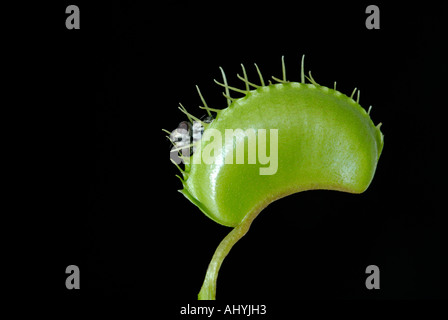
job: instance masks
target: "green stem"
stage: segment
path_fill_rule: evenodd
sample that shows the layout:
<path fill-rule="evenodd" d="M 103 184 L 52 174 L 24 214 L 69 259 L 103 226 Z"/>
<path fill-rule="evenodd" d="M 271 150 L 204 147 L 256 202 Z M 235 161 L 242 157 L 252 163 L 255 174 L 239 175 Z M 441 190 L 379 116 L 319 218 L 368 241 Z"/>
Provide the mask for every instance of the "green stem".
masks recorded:
<path fill-rule="evenodd" d="M 198 300 L 216 300 L 216 289 L 218 273 L 223 261 L 230 251 L 234 244 L 246 234 L 250 227 L 252 222 L 261 210 L 255 210 L 254 212 L 247 214 L 240 224 L 235 227 L 221 242 L 217 248 L 208 267 L 204 281 L 204 282 L 198 295 Z"/>

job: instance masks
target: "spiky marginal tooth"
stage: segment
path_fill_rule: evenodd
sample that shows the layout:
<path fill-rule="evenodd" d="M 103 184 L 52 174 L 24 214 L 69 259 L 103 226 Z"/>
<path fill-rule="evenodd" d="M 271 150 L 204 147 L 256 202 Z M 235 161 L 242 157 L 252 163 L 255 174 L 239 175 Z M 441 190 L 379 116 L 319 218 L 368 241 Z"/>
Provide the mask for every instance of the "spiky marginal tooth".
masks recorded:
<path fill-rule="evenodd" d="M 336 81 L 334 81 L 334 90 L 336 90 Z"/>
<path fill-rule="evenodd" d="M 179 110 L 185 114 L 186 114 L 186 115 L 188 119 L 191 123 L 193 122 L 191 117 L 190 115 L 185 109 L 182 105 L 183 104 L 179 103 L 180 107 L 178 107 Z"/>
<path fill-rule="evenodd" d="M 173 146 L 175 145 L 175 143 L 171 138 L 171 137 L 167 135 L 166 138 L 170 141 Z"/>
<path fill-rule="evenodd" d="M 371 105 L 368 110 L 367 113 L 369 116 L 372 109 L 372 105 Z"/>
<path fill-rule="evenodd" d="M 225 73 L 222 67 L 220 67 L 218 68 L 222 71 L 221 72 L 225 86 L 225 93 L 228 98 L 227 99 L 228 106 L 230 106 L 232 99 L 228 99 L 231 98 L 229 91 L 229 90 Z M 216 80 L 215 81 L 216 83 Z"/>
<path fill-rule="evenodd" d="M 381 121 L 377 126 L 376 126 L 379 131 L 380 129 L 380 128 L 382 125 Z"/>
<path fill-rule="evenodd" d="M 305 54 L 302 55 L 301 66 L 301 83 L 303 83 L 304 85 L 305 81 L 304 68 L 304 62 Z"/>
<path fill-rule="evenodd" d="M 184 114 L 186 114 L 190 122 L 193 123 L 195 121 L 199 122 L 203 124 L 205 123 L 199 119 L 191 114 L 189 113 L 188 112 L 185 108 L 181 103 L 179 103 L 180 107 L 178 107 L 180 111 L 181 110 Z"/>
<path fill-rule="evenodd" d="M 177 167 L 182 174 L 186 173 L 185 172 L 185 171 L 181 169 L 177 163 L 172 159 L 170 159 L 173 164 Z"/>
<path fill-rule="evenodd" d="M 223 92 L 222 94 L 224 97 L 232 102 L 237 99 L 231 97 L 227 95 Z"/>
<path fill-rule="evenodd" d="M 259 74 L 260 81 L 262 86 L 265 86 L 264 80 L 261 73 L 259 68 L 255 62 L 254 64 L 257 70 L 258 76 Z"/>
<path fill-rule="evenodd" d="M 171 149 L 171 151 L 179 151 L 184 149 L 188 149 L 197 145 L 196 141 L 195 143 L 191 143 L 187 145 L 182 146 L 175 148 Z"/>
<path fill-rule="evenodd" d="M 309 71 L 309 77 L 305 76 L 306 80 L 307 79 L 313 84 L 317 86 L 320 86 L 314 79 L 311 74 L 311 71 Z"/>
<path fill-rule="evenodd" d="M 246 84 L 247 91 L 249 91 L 248 85 L 253 86 L 254 88 L 258 88 L 261 86 L 257 85 L 253 84 L 253 83 L 248 81 L 247 79 L 242 77 L 238 74 L 237 73 L 237 77 L 241 80 L 245 82 Z"/>
<path fill-rule="evenodd" d="M 241 62 L 241 66 L 243 71 L 244 78 L 243 82 L 244 81 L 246 85 L 246 91 L 247 91 L 251 90 L 249 88 L 249 82 L 247 76 L 246 71 L 243 64 Z"/>
<path fill-rule="evenodd" d="M 278 82 L 281 83 L 287 83 L 290 81 L 286 81 L 278 78 L 274 76 L 272 76 L 272 80 L 273 79 Z"/>
<path fill-rule="evenodd" d="M 185 180 L 181 177 L 178 175 L 174 175 L 177 177 L 181 180 L 182 184 L 186 183 L 185 182 Z M 186 174 L 185 173 L 185 175 L 186 175 Z"/>
<path fill-rule="evenodd" d="M 352 100 L 353 98 L 353 97 L 357 89 L 358 88 L 354 88 L 354 89 L 350 97 Z"/>
<path fill-rule="evenodd" d="M 356 101 L 359 105 L 360 94 L 360 90 L 358 90 L 357 94 L 357 98 Z"/>
<path fill-rule="evenodd" d="M 224 87 L 225 89 L 226 87 L 226 95 L 230 96 L 229 95 L 229 93 L 227 92 L 229 89 L 234 91 L 237 92 L 241 93 L 246 94 L 249 92 L 235 87 L 230 86 L 226 84 L 223 84 L 214 79 L 214 82 L 219 85 Z"/>
<path fill-rule="evenodd" d="M 271 77 L 271 78 L 280 83 L 285 83 L 290 82 L 286 80 L 286 70 L 284 60 L 284 56 L 282 56 L 282 78 L 284 79 L 280 79 L 274 76 Z"/>
<path fill-rule="evenodd" d="M 282 70 L 283 80 L 284 82 L 288 81 L 286 79 L 286 71 L 284 59 L 284 56 L 282 56 Z"/>
<path fill-rule="evenodd" d="M 217 113 L 223 110 L 207 107 L 205 107 L 199 106 L 200 109 L 204 109 L 212 111 Z"/>
<path fill-rule="evenodd" d="M 169 135 L 171 135 L 171 132 L 167 130 L 162 128 L 162 131 L 168 134 Z"/>
<path fill-rule="evenodd" d="M 204 108 L 207 112 L 208 116 L 212 117 L 210 110 L 212 110 L 208 107 L 206 102 L 202 95 L 200 90 L 198 86 L 196 84 L 196 88 L 201 100 L 204 105 Z"/>

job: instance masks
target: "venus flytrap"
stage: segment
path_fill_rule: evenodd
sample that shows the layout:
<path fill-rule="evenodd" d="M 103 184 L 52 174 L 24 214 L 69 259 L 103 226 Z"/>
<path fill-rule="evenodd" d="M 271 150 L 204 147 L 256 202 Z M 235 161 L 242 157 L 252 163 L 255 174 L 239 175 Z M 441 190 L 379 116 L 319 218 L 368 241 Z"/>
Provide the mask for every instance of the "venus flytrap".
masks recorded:
<path fill-rule="evenodd" d="M 310 74 L 305 76 L 302 56 L 301 82 L 289 82 L 286 78 L 286 69 L 282 56 L 282 79 L 272 77 L 278 83 L 266 85 L 259 68 L 255 65 L 261 84 L 257 85 L 249 81 L 243 65 L 243 76 L 237 75 L 245 84 L 244 90 L 229 86 L 224 71 L 220 67 L 224 83 L 215 82 L 224 87 L 228 107 L 222 110 L 209 108 L 198 88 L 199 95 L 209 116 L 209 121 L 202 121 L 189 114 L 182 105 L 181 111 L 185 113 L 191 122 L 196 121 L 202 125 L 202 138 L 187 146 L 195 151 L 180 158 L 184 160 L 184 171 L 179 167 L 183 188 L 180 192 L 210 218 L 218 223 L 234 228 L 218 246 L 208 267 L 204 282 L 198 296 L 201 300 L 215 299 L 218 272 L 223 261 L 233 246 L 248 230 L 252 222 L 264 208 L 272 202 L 288 195 L 302 191 L 322 189 L 356 193 L 363 193 L 372 181 L 383 146 L 383 135 L 380 130 L 380 124 L 375 126 L 366 111 L 359 104 L 359 91 L 355 89 L 349 97 L 336 90 L 336 82 L 332 88 L 319 85 Z M 230 91 L 245 94 L 240 98 L 231 98 Z M 212 121 L 211 112 L 217 113 Z"/>

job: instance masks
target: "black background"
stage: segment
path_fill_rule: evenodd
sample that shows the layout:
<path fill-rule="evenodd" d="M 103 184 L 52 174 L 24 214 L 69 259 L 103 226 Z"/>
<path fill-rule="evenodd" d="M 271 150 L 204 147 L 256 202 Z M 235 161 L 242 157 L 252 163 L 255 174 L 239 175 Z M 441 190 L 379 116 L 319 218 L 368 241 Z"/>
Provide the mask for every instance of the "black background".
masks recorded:
<path fill-rule="evenodd" d="M 268 206 L 254 222 L 249 233 L 235 245 L 219 272 L 217 299 L 372 299 L 447 298 L 446 211 L 444 207 L 445 193 L 444 118 L 447 65 L 445 52 L 446 32 L 441 5 L 411 4 L 390 5 L 376 2 L 380 9 L 381 30 L 366 30 L 365 23 L 367 2 L 345 3 L 258 2 L 255 6 L 218 2 L 209 5 L 143 2 L 139 3 L 111 1 L 95 5 L 75 0 L 58 6 L 51 63 L 56 71 L 61 106 L 55 114 L 57 156 L 53 165 L 58 173 L 57 193 L 59 217 L 53 222 L 60 233 L 54 240 L 60 246 L 52 269 L 58 274 L 54 292 L 66 298 L 100 298 L 194 300 L 201 286 L 207 266 L 216 247 L 230 230 L 211 221 L 177 191 L 181 188 L 176 169 L 169 161 L 170 144 L 161 129 L 173 130 L 185 117 L 177 108 L 179 101 L 196 116 L 203 115 L 194 85 L 199 85 L 208 105 L 215 108 L 224 108 L 227 104 L 213 78 L 220 79 L 219 65 L 223 67 L 231 85 L 243 86 L 236 76 L 244 62 L 250 80 L 258 81 L 253 62 L 260 67 L 265 78 L 281 75 L 281 55 L 285 56 L 288 80 L 300 81 L 300 55 L 305 54 L 305 67 L 320 84 L 332 87 L 334 80 L 342 93 L 350 94 L 355 86 L 361 90 L 361 103 L 366 109 L 373 104 L 371 116 L 375 123 L 382 122 L 385 144 L 373 182 L 365 193 L 357 195 L 326 191 L 310 191 L 289 196 Z M 78 4 L 81 14 L 81 30 L 66 30 L 65 25 L 65 6 Z M 65 268 L 72 263 L 80 267 L 81 290 L 65 289 Z M 381 290 L 367 290 L 365 268 L 371 264 L 379 266 L 381 273 Z"/>

